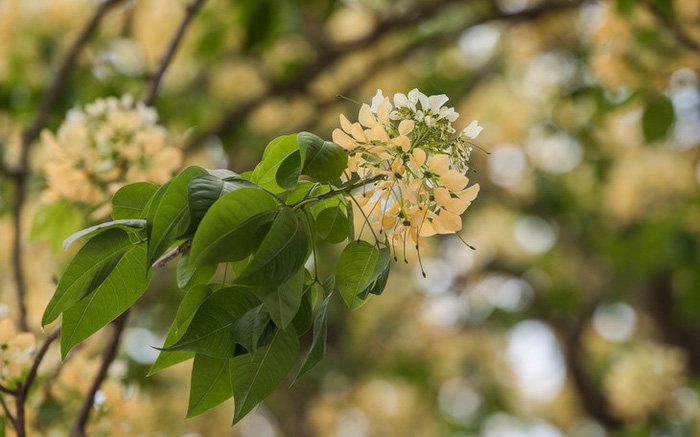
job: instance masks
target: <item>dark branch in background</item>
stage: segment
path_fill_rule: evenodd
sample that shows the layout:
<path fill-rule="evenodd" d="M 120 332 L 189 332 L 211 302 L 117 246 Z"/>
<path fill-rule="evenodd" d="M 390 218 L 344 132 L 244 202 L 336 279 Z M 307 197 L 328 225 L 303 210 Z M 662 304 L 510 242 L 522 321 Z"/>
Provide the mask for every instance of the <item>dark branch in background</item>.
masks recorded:
<path fill-rule="evenodd" d="M 206 0 L 194 0 L 187 6 L 184 18 L 180 25 L 177 29 L 160 63 L 157 71 L 152 77 L 148 84 L 148 88 L 144 96 L 143 101 L 145 105 L 150 106 L 154 103 L 160 83 L 166 70 L 171 62 L 184 35 L 187 28 L 191 21 Z"/>
<path fill-rule="evenodd" d="M 465 31 L 471 27 L 491 21 L 498 20 L 518 21 L 526 19 L 531 20 L 537 19 L 550 13 L 554 13 L 580 6 L 584 1 L 576 1 L 567 3 L 545 4 L 527 10 L 514 13 L 500 13 L 479 18 L 463 26 L 448 31 L 436 33 L 409 43 L 402 48 L 383 57 L 378 58 L 361 74 L 345 85 L 339 94 L 344 96 L 349 95 L 363 84 L 379 73 L 386 67 L 400 61 L 408 58 L 420 50 L 454 42 Z M 318 112 L 340 102 L 336 96 L 315 102 L 315 108 Z M 480 71 L 475 72 L 474 82 L 478 82 L 485 77 L 494 72 L 494 68 L 488 66 Z M 312 122 L 303 126 L 301 130 L 308 130 L 313 127 Z"/>
<path fill-rule="evenodd" d="M 585 359 L 582 355 L 581 345 L 583 332 L 595 309 L 595 305 L 591 305 L 589 309 L 569 326 L 568 329 L 561 329 L 564 337 L 561 342 L 567 371 L 576 390 L 585 412 L 601 424 L 609 431 L 614 431 L 619 429 L 623 426 L 623 422 L 610 414 L 608 402 L 606 398 L 592 382 L 583 365 Z"/>
<path fill-rule="evenodd" d="M 422 4 L 412 11 L 379 22 L 372 32 L 359 40 L 330 49 L 321 49 L 314 62 L 291 79 L 283 82 L 273 82 L 263 94 L 228 111 L 211 129 L 194 136 L 186 146 L 189 151 L 198 149 L 212 136 L 220 135 L 233 130 L 255 109 L 273 97 L 304 93 L 312 80 L 348 55 L 368 47 L 380 41 L 385 35 L 410 27 L 434 17 L 445 10 L 448 5 L 473 3 L 471 0 L 456 1 L 451 0 L 427 4 Z M 533 20 L 550 13 L 565 11 L 579 6 L 585 2 L 581 0 L 562 2 L 550 2 L 515 13 L 507 13 L 496 9 L 489 14 L 470 22 L 466 25 L 445 33 L 434 34 L 409 44 L 394 54 L 387 56 L 385 61 L 379 60 L 374 68 L 380 68 L 394 60 L 407 56 L 412 51 L 456 39 L 463 32 L 473 26 L 496 20 L 521 21 Z M 321 105 L 328 105 L 332 102 L 325 102 Z"/>
<path fill-rule="evenodd" d="M 24 331 L 29 331 L 27 318 L 26 297 L 26 283 L 23 275 L 22 254 L 22 212 L 25 199 L 29 174 L 29 163 L 30 149 L 45 124 L 51 109 L 55 103 L 61 89 L 67 80 L 70 72 L 77 59 L 79 54 L 97 28 L 107 11 L 123 0 L 107 0 L 100 3 L 93 16 L 81 32 L 64 57 L 40 102 L 29 125 L 22 131 L 21 142 L 21 148 L 18 167 L 11 172 L 16 185 L 16 191 L 13 208 L 14 224 L 13 251 L 13 273 L 17 291 L 18 317 L 19 328 Z"/>
<path fill-rule="evenodd" d="M 25 405 L 31 386 L 36 378 L 38 371 L 40 365 L 51 344 L 60 336 L 60 328 L 58 328 L 47 337 L 35 356 L 33 360 L 32 365 L 28 373 L 23 382 L 19 383 L 15 391 L 16 401 L 16 413 L 15 426 L 18 437 L 22 437 L 26 436 L 25 409 Z"/>
<path fill-rule="evenodd" d="M 700 333 L 697 329 L 693 329 L 683 323 L 674 311 L 674 299 L 671 274 L 657 276 L 651 282 L 646 296 L 648 311 L 658 328 L 663 341 L 668 344 L 679 347 L 684 349 L 688 355 L 688 367 L 695 376 L 700 376 Z"/>
<path fill-rule="evenodd" d="M 700 43 L 694 39 L 684 31 L 682 27 L 670 17 L 655 2 L 648 0 L 643 0 L 640 2 L 647 6 L 647 7 L 654 16 L 657 21 L 680 43 L 689 49 L 700 53 Z"/>
<path fill-rule="evenodd" d="M 242 121 L 256 108 L 269 99 L 278 96 L 299 93 L 305 91 L 309 83 L 323 72 L 330 68 L 345 56 L 375 43 L 388 33 L 411 27 L 423 21 L 434 17 L 448 5 L 459 3 L 459 0 L 444 0 L 432 3 L 421 3 L 415 8 L 405 13 L 393 16 L 378 22 L 373 31 L 364 37 L 356 41 L 332 48 L 321 45 L 318 53 L 313 63 L 304 68 L 292 78 L 284 81 L 273 81 L 265 92 L 253 99 L 243 104 L 229 109 L 213 127 L 193 137 L 185 147 L 189 150 L 195 150 L 202 146 L 211 136 L 221 135 L 231 129 Z M 467 3 L 473 0 L 461 0 Z"/>
<path fill-rule="evenodd" d="M 113 328 L 112 335 L 105 349 L 101 365 L 93 382 L 84 399 L 70 433 L 70 437 L 86 437 L 85 428 L 94 405 L 94 399 L 96 394 L 107 375 L 108 369 L 115 358 L 118 350 L 120 339 L 128 318 L 129 309 L 112 322 Z"/>

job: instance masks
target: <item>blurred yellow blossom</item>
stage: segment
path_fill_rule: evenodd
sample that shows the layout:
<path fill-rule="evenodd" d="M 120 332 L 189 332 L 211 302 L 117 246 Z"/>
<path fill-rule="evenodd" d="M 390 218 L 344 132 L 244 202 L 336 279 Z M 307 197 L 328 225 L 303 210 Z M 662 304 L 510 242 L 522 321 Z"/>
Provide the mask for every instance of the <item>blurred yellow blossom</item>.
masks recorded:
<path fill-rule="evenodd" d="M 84 204 L 91 207 L 101 207 L 108 197 L 125 183 L 145 180 L 158 184 L 165 183 L 182 164 L 182 151 L 169 144 L 166 129 L 157 124 L 158 118 L 156 110 L 136 102 L 129 94 L 120 98 L 112 97 L 97 100 L 83 108 L 77 107 L 69 111 L 65 120 L 56 134 L 46 131 L 42 132 L 41 142 L 45 150 L 45 160 L 43 167 L 46 175 L 47 187 L 43 194 L 43 199 L 48 202 L 63 200 Z"/>

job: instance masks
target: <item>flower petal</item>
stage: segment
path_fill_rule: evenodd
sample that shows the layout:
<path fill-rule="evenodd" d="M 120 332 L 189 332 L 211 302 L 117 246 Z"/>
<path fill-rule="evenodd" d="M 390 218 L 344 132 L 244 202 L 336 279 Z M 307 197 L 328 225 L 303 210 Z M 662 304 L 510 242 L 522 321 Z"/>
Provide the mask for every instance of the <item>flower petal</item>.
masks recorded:
<path fill-rule="evenodd" d="M 443 186 L 452 192 L 457 192 L 462 190 L 467 185 L 468 181 L 467 177 L 461 173 L 455 170 L 449 170 L 441 176 L 440 180 Z"/>
<path fill-rule="evenodd" d="M 333 142 L 339 145 L 347 150 L 351 150 L 357 147 L 357 144 L 350 136 L 340 129 L 337 128 L 333 131 L 332 136 Z"/>
<path fill-rule="evenodd" d="M 430 171 L 440 176 L 446 173 L 450 170 L 449 157 L 443 154 L 440 154 L 431 156 L 428 165 Z"/>
<path fill-rule="evenodd" d="M 359 115 L 359 122 L 364 126 L 369 128 L 376 123 L 376 119 L 374 115 L 371 110 L 370 106 L 366 104 L 363 104 L 360 110 Z"/>
<path fill-rule="evenodd" d="M 402 120 L 399 124 L 398 130 L 400 135 L 407 135 L 413 130 L 415 126 L 415 122 L 412 120 Z"/>

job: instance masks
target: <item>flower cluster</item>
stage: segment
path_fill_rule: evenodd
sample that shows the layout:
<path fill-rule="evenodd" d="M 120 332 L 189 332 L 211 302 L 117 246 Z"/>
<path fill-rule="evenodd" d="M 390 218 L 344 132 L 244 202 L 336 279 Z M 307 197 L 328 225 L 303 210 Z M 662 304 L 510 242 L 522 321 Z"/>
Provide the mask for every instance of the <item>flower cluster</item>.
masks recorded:
<path fill-rule="evenodd" d="M 474 140 L 482 129 L 475 120 L 458 134 L 452 124 L 460 116 L 453 108 L 444 106 L 449 99 L 444 95 L 427 96 L 415 89 L 406 94 L 396 93 L 392 102 L 379 90 L 370 105 L 363 104 L 359 113 L 359 122 L 351 123 L 344 115 L 339 116 L 341 127 L 333 131 L 333 141 L 350 152 L 348 170 L 365 180 L 372 179 L 376 181 L 355 199 L 373 228 L 386 235 L 396 254 L 396 246 L 405 248 L 409 242 L 419 248 L 421 237 L 458 232 L 462 227 L 461 214 L 467 209 L 478 193 L 478 183 L 467 187 L 469 180 L 465 175 Z"/>
<path fill-rule="evenodd" d="M 75 108 L 69 111 L 65 120 L 55 135 L 48 131 L 42 132 L 42 142 L 46 152 L 45 171 L 47 183 L 44 199 L 50 202 L 60 200 L 81 203 L 92 207 L 100 205 L 124 183 L 147 180 L 156 184 L 164 184 L 181 165 L 182 153 L 180 149 L 168 145 L 166 129 L 157 124 L 158 117 L 155 110 L 135 101 L 131 96 L 126 95 L 119 99 L 114 97 L 99 99 L 83 108 Z"/>
<path fill-rule="evenodd" d="M 14 324 L 12 320 L 8 318 L 0 319 L 0 380 L 4 383 L 7 381 L 12 381 L 22 376 L 23 371 L 30 366 L 32 356 L 35 346 L 35 338 L 34 334 L 25 332 L 21 333 L 16 332 Z"/>

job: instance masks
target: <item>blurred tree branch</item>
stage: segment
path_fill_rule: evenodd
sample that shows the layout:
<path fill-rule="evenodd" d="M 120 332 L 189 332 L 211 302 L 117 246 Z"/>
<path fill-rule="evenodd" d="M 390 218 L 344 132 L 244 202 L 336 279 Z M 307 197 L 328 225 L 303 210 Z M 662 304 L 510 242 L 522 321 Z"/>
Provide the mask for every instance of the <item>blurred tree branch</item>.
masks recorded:
<path fill-rule="evenodd" d="M 700 53 L 700 43 L 687 34 L 679 24 L 663 10 L 659 6 L 658 4 L 650 0 L 641 0 L 641 2 L 648 8 L 659 24 L 660 24 L 682 45 L 691 50 Z"/>
<path fill-rule="evenodd" d="M 13 207 L 14 226 L 13 247 L 13 272 L 17 294 L 17 302 L 19 311 L 18 322 L 21 330 L 28 331 L 27 310 L 25 301 L 26 287 L 22 262 L 22 214 L 29 175 L 29 160 L 31 146 L 38 137 L 55 102 L 61 89 L 67 80 L 70 72 L 80 53 L 98 27 L 104 16 L 111 8 L 118 4 L 123 0 L 106 0 L 100 3 L 93 15 L 62 59 L 45 92 L 42 97 L 30 123 L 23 131 L 21 137 L 21 147 L 18 165 L 16 169 L 8 170 L 16 184 L 16 192 Z"/>
<path fill-rule="evenodd" d="M 231 108 L 210 128 L 194 136 L 185 146 L 188 151 L 197 150 L 212 136 L 221 135 L 234 130 L 251 112 L 271 98 L 304 93 L 312 80 L 349 55 L 377 43 L 386 35 L 409 27 L 428 20 L 445 11 L 448 6 L 459 3 L 464 4 L 475 3 L 471 0 L 444 0 L 439 2 L 418 5 L 415 9 L 380 21 L 369 34 L 358 40 L 331 48 L 317 44 L 319 51 L 314 62 L 286 81 L 274 81 L 268 86 L 267 91 L 245 103 Z M 494 9 L 489 13 L 449 32 L 429 35 L 406 46 L 393 55 L 389 55 L 386 61 L 378 61 L 379 64 L 388 65 L 392 59 L 396 60 L 420 48 L 454 40 L 463 32 L 473 26 L 497 20 L 516 21 L 533 20 L 547 14 L 571 9 L 583 5 L 583 0 L 558 2 L 548 2 L 532 8 L 513 13 L 505 12 L 499 9 Z"/>

